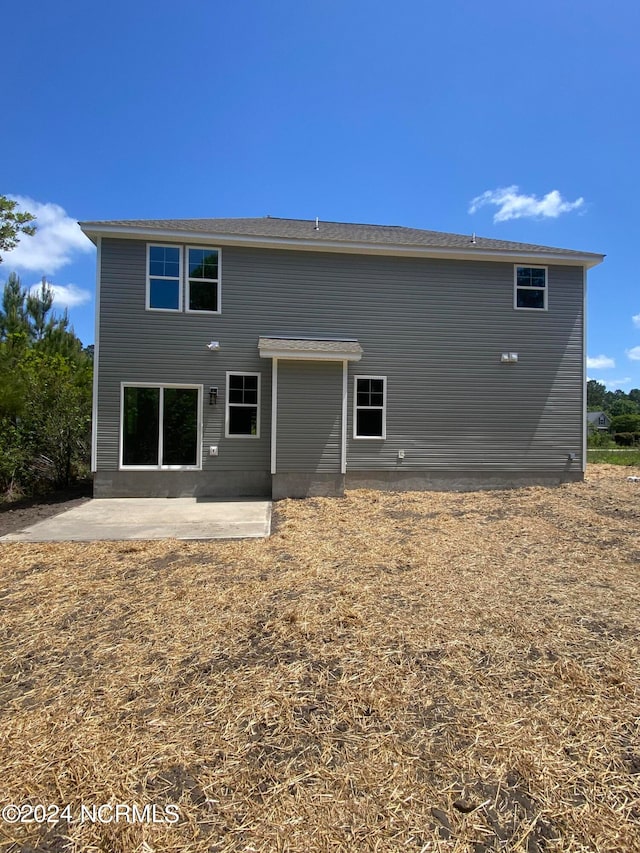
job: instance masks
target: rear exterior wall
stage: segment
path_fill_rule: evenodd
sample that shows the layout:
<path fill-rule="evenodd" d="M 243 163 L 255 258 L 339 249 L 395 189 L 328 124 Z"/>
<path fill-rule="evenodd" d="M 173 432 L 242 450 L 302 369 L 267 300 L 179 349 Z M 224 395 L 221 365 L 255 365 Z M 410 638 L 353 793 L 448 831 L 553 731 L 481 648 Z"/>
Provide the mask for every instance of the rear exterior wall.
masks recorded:
<path fill-rule="evenodd" d="M 259 358 L 258 337 L 341 337 L 358 339 L 364 352 L 361 362 L 349 363 L 347 419 L 347 485 L 447 484 L 503 485 L 579 478 L 582 469 L 583 401 L 583 267 L 548 266 L 548 311 L 514 310 L 514 263 L 461 261 L 221 246 L 221 315 L 145 311 L 146 241 L 104 238 L 101 251 L 96 494 L 264 494 L 269 491 L 271 455 L 271 360 Z M 121 382 L 202 384 L 203 388 L 202 433 L 202 472 L 119 471 L 119 445 Z M 226 371 L 261 372 L 260 436 L 252 439 L 224 438 Z M 353 439 L 354 375 L 386 376 L 387 384 L 386 440 Z M 299 471 L 301 455 L 309 451 L 308 407 L 290 407 L 285 455 Z M 335 396 L 336 376 L 310 366 L 307 393 Z M 335 428 L 330 449 L 309 454 L 320 459 L 337 455 Z M 500 363 L 501 352 L 518 352 L 517 364 Z M 208 387 L 218 386 L 218 402 L 210 406 Z M 220 350 L 212 353 L 205 346 L 212 339 L 220 342 Z M 299 383 L 303 362 L 291 374 Z M 211 444 L 219 448 L 217 457 L 207 455 Z"/>

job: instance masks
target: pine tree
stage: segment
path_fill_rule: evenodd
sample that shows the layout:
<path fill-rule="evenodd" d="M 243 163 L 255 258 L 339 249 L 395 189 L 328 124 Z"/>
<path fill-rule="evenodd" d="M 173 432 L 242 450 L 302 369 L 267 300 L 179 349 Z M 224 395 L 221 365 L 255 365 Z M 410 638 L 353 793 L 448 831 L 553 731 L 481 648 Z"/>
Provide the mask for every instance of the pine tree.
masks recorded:
<path fill-rule="evenodd" d="M 48 485 L 67 485 L 74 476 L 87 469 L 90 441 L 92 381 L 92 358 L 75 335 L 66 311 L 59 317 L 53 311 L 53 290 L 44 277 L 35 292 L 28 293 L 17 275 L 11 274 L 4 287 L 0 312 L 0 492 L 41 491 Z"/>

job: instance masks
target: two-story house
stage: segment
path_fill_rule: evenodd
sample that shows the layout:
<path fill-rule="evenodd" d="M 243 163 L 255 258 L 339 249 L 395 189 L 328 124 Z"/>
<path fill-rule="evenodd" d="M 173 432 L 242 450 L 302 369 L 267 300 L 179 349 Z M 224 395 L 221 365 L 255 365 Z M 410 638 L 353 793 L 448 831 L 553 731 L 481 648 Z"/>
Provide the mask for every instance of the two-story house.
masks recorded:
<path fill-rule="evenodd" d="M 587 412 L 587 427 L 589 431 L 596 432 L 604 432 L 608 431 L 611 425 L 611 421 L 608 415 L 602 411 Z"/>
<path fill-rule="evenodd" d="M 409 228 L 267 218 L 85 222 L 80 225 L 98 248 L 93 457 L 95 496 L 207 496 L 343 494 L 344 486 L 403 489 L 499 487 L 535 483 L 557 483 L 582 478 L 585 464 L 585 272 L 604 258 L 598 254 Z"/>

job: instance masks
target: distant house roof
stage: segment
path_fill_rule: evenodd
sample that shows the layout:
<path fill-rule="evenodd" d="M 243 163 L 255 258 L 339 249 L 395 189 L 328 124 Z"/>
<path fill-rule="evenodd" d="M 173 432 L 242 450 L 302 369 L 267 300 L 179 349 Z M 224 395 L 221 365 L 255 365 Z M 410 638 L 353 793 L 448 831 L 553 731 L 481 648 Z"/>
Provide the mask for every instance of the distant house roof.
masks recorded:
<path fill-rule="evenodd" d="M 608 422 L 609 418 L 604 411 L 596 411 L 594 412 L 587 412 L 587 422 L 597 425 L 600 421 L 600 418 L 604 418 Z"/>
<path fill-rule="evenodd" d="M 82 229 L 94 242 L 98 236 L 151 237 L 168 237 L 182 235 L 187 239 L 205 239 L 223 243 L 236 243 L 246 245 L 284 245 L 290 248 L 312 248 L 348 251 L 367 248 L 402 254 L 438 254 L 443 256 L 492 255 L 511 255 L 519 257 L 534 257 L 568 263 L 583 263 L 587 266 L 593 266 L 603 261 L 604 255 L 525 243 L 397 226 L 346 223 L 311 220 L 287 219 L 267 216 L 258 218 L 241 218 L 85 221 L 80 223 Z"/>

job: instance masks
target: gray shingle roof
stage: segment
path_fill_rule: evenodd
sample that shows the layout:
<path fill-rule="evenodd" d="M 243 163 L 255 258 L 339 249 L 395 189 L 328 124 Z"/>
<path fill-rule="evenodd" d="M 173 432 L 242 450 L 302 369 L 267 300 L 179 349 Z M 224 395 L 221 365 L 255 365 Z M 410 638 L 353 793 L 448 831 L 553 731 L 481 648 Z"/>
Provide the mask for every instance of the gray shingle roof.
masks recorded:
<path fill-rule="evenodd" d="M 335 243 L 443 249 L 470 249 L 519 252 L 530 255 L 552 253 L 585 257 L 603 258 L 598 254 L 476 236 L 474 243 L 470 234 L 463 235 L 398 226 L 376 225 L 319 221 L 317 229 L 315 220 L 286 219 L 266 216 L 259 218 L 239 218 L 88 221 L 79 223 L 86 232 L 98 232 L 103 229 L 127 229 L 168 232 L 239 237 L 278 239 L 322 243 L 331 242 Z"/>

